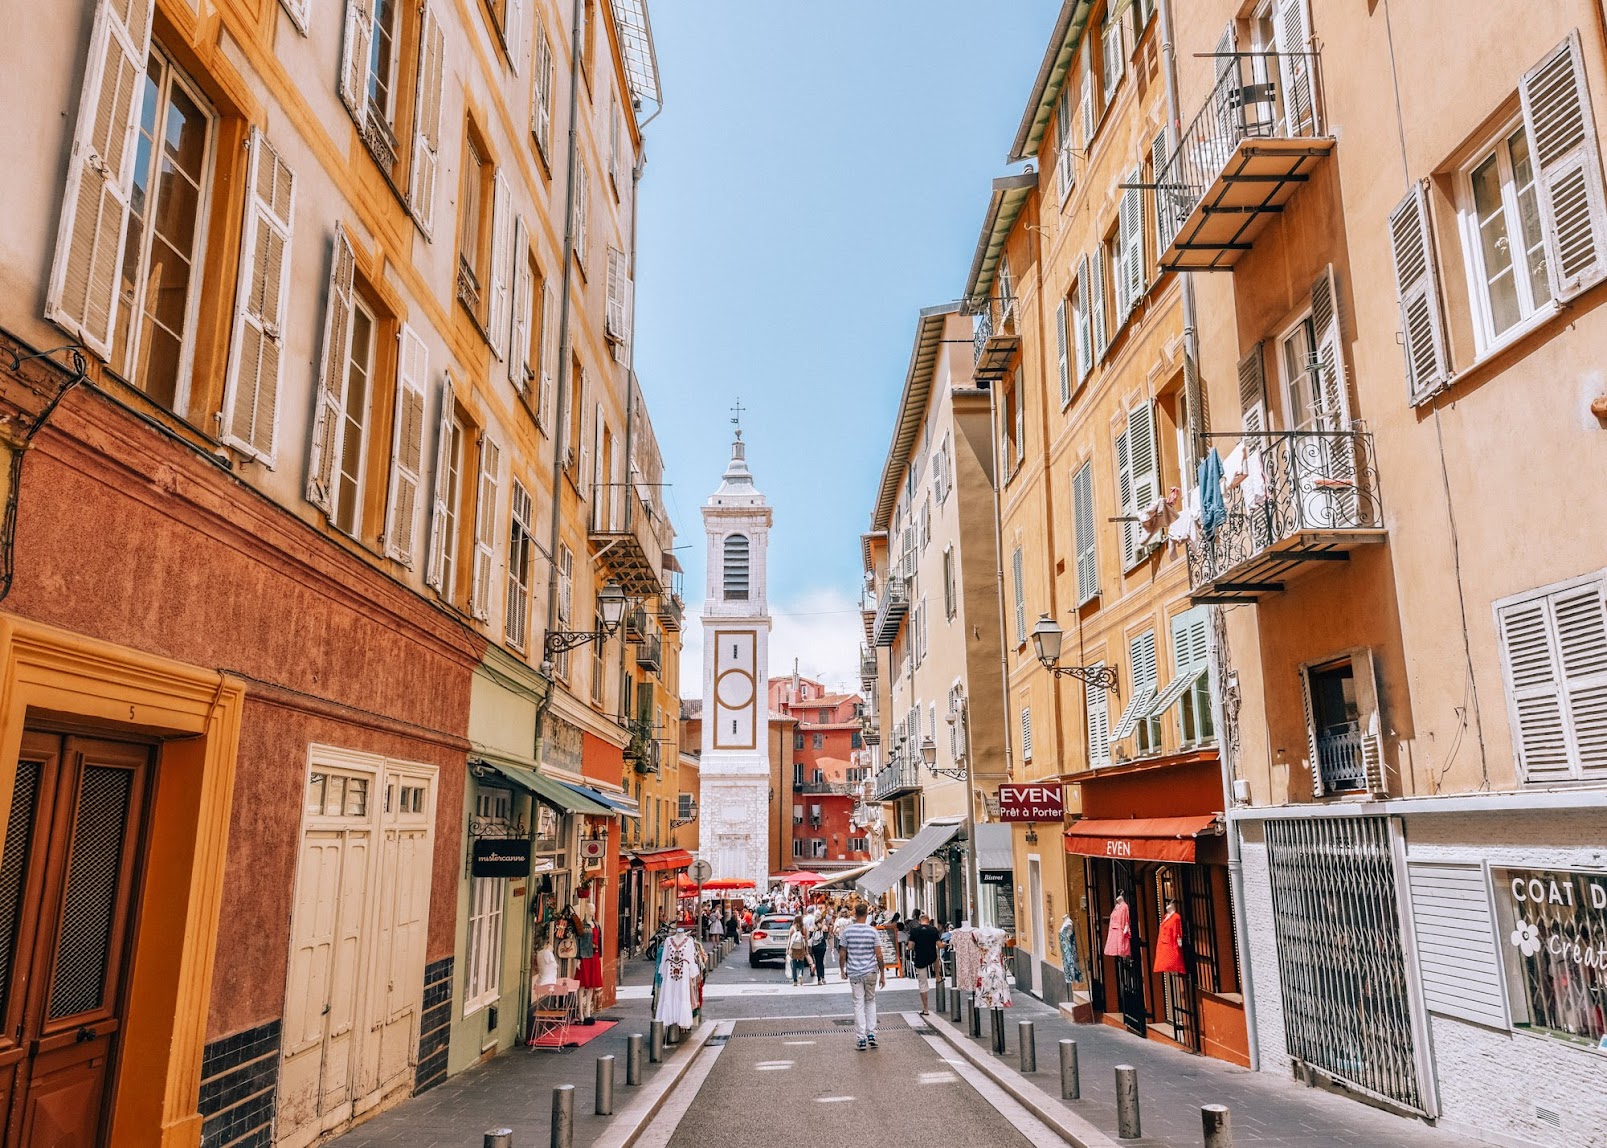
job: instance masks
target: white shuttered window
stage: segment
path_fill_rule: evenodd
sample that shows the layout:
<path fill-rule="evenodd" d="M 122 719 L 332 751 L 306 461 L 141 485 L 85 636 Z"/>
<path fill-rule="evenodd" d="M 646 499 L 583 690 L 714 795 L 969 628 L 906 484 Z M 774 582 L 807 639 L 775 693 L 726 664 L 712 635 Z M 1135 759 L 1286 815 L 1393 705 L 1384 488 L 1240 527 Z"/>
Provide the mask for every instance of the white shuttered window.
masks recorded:
<path fill-rule="evenodd" d="M 533 504 L 528 490 L 515 478 L 511 485 L 510 543 L 507 566 L 507 597 L 504 629 L 509 645 L 517 649 L 524 649 L 528 635 L 531 575 L 534 552 L 533 525 Z"/>
<path fill-rule="evenodd" d="M 333 514 L 333 476 L 337 460 L 344 382 L 351 333 L 354 299 L 355 255 L 341 225 L 337 223 L 332 241 L 331 272 L 325 319 L 316 416 L 310 446 L 307 499 L 328 514 Z"/>
<path fill-rule="evenodd" d="M 1032 737 L 1032 726 L 1030 706 L 1023 706 L 1020 711 L 1021 744 L 1022 758 L 1024 762 L 1031 761 L 1033 756 Z"/>
<path fill-rule="evenodd" d="M 1540 210 L 1554 295 L 1568 301 L 1607 275 L 1607 204 L 1604 200 L 1602 169 L 1582 57 L 1580 36 L 1577 30 L 1522 77 L 1519 90 L 1525 126 L 1533 149 Z"/>
<path fill-rule="evenodd" d="M 470 605 L 473 616 L 482 621 L 488 618 L 493 582 L 500 461 L 500 446 L 488 435 L 483 435 L 480 446 L 477 486 L 473 575 Z"/>
<path fill-rule="evenodd" d="M 512 288 L 514 245 L 514 221 L 509 183 L 503 170 L 497 169 L 493 180 L 492 241 L 489 274 L 490 281 L 487 320 L 487 334 L 493 354 L 500 360 L 506 357 L 509 334 L 510 296 Z"/>
<path fill-rule="evenodd" d="M 1060 390 L 1060 400 L 1063 406 L 1070 402 L 1072 390 L 1069 363 L 1069 336 L 1067 318 L 1067 300 L 1062 299 L 1057 306 L 1055 318 L 1057 345 L 1057 361 Z"/>
<path fill-rule="evenodd" d="M 1495 610 L 1514 744 L 1522 777 L 1529 783 L 1544 784 L 1576 780 L 1607 780 L 1607 611 L 1603 602 L 1603 577 L 1599 573 L 1497 602 Z"/>
<path fill-rule="evenodd" d="M 417 519 L 426 415 L 425 382 L 428 372 L 428 348 L 413 328 L 404 325 L 400 338 L 398 379 L 385 533 L 385 554 L 412 569 L 416 545 Z"/>
<path fill-rule="evenodd" d="M 535 45 L 531 131 L 542 157 L 551 163 L 553 108 L 555 88 L 555 67 L 552 47 L 543 24 L 538 20 L 534 38 Z"/>
<path fill-rule="evenodd" d="M 1085 684 L 1085 698 L 1088 732 L 1088 763 L 1091 768 L 1109 765 L 1111 761 L 1109 746 L 1110 737 L 1109 730 L 1108 693 L 1101 687 Z M 1103 668 L 1103 663 L 1097 663 L 1091 668 L 1098 669 Z"/>
<path fill-rule="evenodd" d="M 419 226 L 427 237 L 432 235 L 434 207 L 440 158 L 441 105 L 443 92 L 444 32 L 432 6 L 426 6 L 421 17 L 421 39 L 414 119 L 414 143 L 410 164 L 408 204 Z"/>
<path fill-rule="evenodd" d="M 1074 474 L 1072 482 L 1073 493 L 1077 603 L 1081 606 L 1099 593 L 1097 563 L 1096 536 L 1094 518 L 1091 462 L 1087 462 Z"/>
<path fill-rule="evenodd" d="M 529 232 L 521 216 L 515 223 L 512 260 L 513 264 L 513 281 L 511 305 L 510 336 L 507 359 L 508 377 L 518 392 L 523 393 L 526 388 L 529 370 L 528 362 L 533 316 L 534 278 L 530 261 Z"/>
<path fill-rule="evenodd" d="M 1437 263 L 1430 219 L 1426 184 L 1418 183 L 1391 212 L 1389 225 L 1408 383 L 1408 398 L 1414 405 L 1433 395 L 1444 383 L 1449 374 Z"/>
<path fill-rule="evenodd" d="M 1018 546 L 1012 551 L 1012 569 L 1017 645 L 1024 645 L 1027 639 L 1027 612 L 1024 593 L 1024 573 L 1022 549 Z"/>

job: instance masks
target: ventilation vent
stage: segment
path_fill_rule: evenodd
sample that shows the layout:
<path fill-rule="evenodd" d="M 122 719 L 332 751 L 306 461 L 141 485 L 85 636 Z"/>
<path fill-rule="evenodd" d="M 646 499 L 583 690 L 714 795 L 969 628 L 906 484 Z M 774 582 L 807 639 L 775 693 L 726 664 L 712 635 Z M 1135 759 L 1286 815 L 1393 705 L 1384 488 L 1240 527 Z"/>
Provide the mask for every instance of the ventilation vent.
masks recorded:
<path fill-rule="evenodd" d="M 1560 1130 L 1563 1126 L 1561 1112 L 1536 1104 L 1534 1110 L 1535 1118 L 1541 1123 L 1549 1127 Z"/>

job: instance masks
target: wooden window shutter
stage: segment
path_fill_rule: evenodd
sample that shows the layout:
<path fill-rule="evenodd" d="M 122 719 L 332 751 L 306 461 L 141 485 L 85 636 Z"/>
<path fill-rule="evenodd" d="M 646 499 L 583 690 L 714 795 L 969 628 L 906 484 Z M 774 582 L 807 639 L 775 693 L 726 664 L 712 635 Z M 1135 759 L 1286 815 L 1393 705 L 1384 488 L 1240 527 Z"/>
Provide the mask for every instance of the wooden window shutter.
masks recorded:
<path fill-rule="evenodd" d="M 425 6 L 421 22 L 421 45 L 415 106 L 414 145 L 411 156 L 408 201 L 409 208 L 426 237 L 432 236 L 434 206 L 439 165 L 443 89 L 444 47 L 444 32 L 432 6 Z"/>
<path fill-rule="evenodd" d="M 1243 429 L 1246 434 L 1255 435 L 1268 431 L 1268 423 L 1264 366 L 1264 343 L 1258 341 L 1238 364 L 1239 394 Z"/>
<path fill-rule="evenodd" d="M 1144 268 L 1142 192 L 1137 186 L 1143 179 L 1141 167 L 1129 172 L 1126 182 L 1131 186 L 1123 190 L 1120 202 L 1118 220 L 1122 266 L 1113 269 L 1118 278 L 1122 301 L 1118 324 L 1126 319 L 1142 297 L 1144 282 L 1143 274 Z"/>
<path fill-rule="evenodd" d="M 1100 245 L 1094 251 L 1091 262 L 1090 304 L 1093 330 L 1094 359 L 1102 358 L 1108 345 L 1106 328 L 1105 263 L 1104 247 Z"/>
<path fill-rule="evenodd" d="M 1063 298 L 1059 302 L 1056 309 L 1055 321 L 1057 344 L 1057 361 L 1060 390 L 1060 400 L 1063 405 L 1068 404 L 1071 398 L 1071 382 L 1068 351 L 1067 300 Z"/>
<path fill-rule="evenodd" d="M 134 169 L 136 132 L 144 87 L 154 0 L 103 0 L 96 7 L 70 157 L 45 314 L 101 357 L 109 357 L 120 299 L 119 283 Z"/>
<path fill-rule="evenodd" d="M 513 216 L 510 188 L 504 171 L 498 168 L 493 179 L 492 237 L 488 315 L 488 337 L 493 354 L 499 359 L 505 359 L 509 334 L 510 296 L 513 266 Z"/>
<path fill-rule="evenodd" d="M 281 5 L 298 31 L 304 36 L 308 33 L 309 8 L 310 0 L 281 0 Z"/>
<path fill-rule="evenodd" d="M 1077 376 L 1079 385 L 1091 371 L 1093 359 L 1092 344 L 1092 325 L 1090 295 L 1089 261 L 1087 256 L 1082 256 L 1077 267 L 1077 279 L 1074 308 L 1075 312 L 1075 333 Z"/>
<path fill-rule="evenodd" d="M 1161 275 L 1160 256 L 1171 239 L 1171 230 L 1166 215 L 1174 203 L 1171 193 L 1161 185 L 1167 174 L 1167 166 L 1169 159 L 1169 141 L 1167 130 L 1163 127 L 1152 142 L 1151 148 L 1152 192 L 1155 252 L 1157 260 L 1156 279 Z"/>
<path fill-rule="evenodd" d="M 1091 73 L 1085 73 L 1080 96 L 1082 128 L 1085 151 L 1089 150 L 1097 128 L 1097 120 L 1093 94 Z"/>
<path fill-rule="evenodd" d="M 1022 756 L 1023 761 L 1031 761 L 1033 756 L 1032 737 L 1032 726 L 1030 706 L 1023 706 L 1020 711 L 1021 740 Z"/>
<path fill-rule="evenodd" d="M 1124 43 L 1122 25 L 1120 19 L 1113 19 L 1105 27 L 1103 34 L 1103 92 L 1102 107 L 1108 107 L 1125 70 Z"/>
<path fill-rule="evenodd" d="M 339 89 L 342 100 L 360 129 L 366 129 L 367 107 L 372 39 L 372 0 L 346 0 L 345 31 Z"/>
<path fill-rule="evenodd" d="M 1496 612 L 1513 734 L 1524 780 L 1531 783 L 1607 778 L 1607 615 L 1602 604 L 1602 582 L 1595 578 L 1546 594 L 1498 606 Z"/>
<path fill-rule="evenodd" d="M 516 77 L 519 73 L 522 61 L 526 53 L 526 38 L 528 26 L 527 6 L 531 0 L 507 0 L 507 24 L 505 32 L 511 71 Z"/>
<path fill-rule="evenodd" d="M 1345 369 L 1337 289 L 1333 268 L 1330 264 L 1313 284 L 1311 291 L 1313 325 L 1317 338 L 1316 353 L 1321 403 L 1325 413 L 1325 430 L 1348 433 L 1352 428 L 1349 388 Z M 1328 476 L 1341 484 L 1352 484 L 1350 490 L 1341 486 L 1332 491 L 1332 509 L 1335 522 L 1355 523 L 1362 510 L 1354 486 L 1357 471 L 1355 447 L 1350 437 L 1340 434 L 1321 439 L 1321 446 Z"/>
<path fill-rule="evenodd" d="M 1390 213 L 1389 226 L 1398 300 L 1400 308 L 1409 400 L 1414 406 L 1434 394 L 1447 381 L 1448 364 L 1436 257 L 1431 228 L 1426 183 L 1418 183 Z"/>
<path fill-rule="evenodd" d="M 1318 749 L 1309 667 L 1302 667 L 1299 671 L 1305 723 L 1307 733 L 1308 763 L 1311 775 L 1313 796 L 1319 798 L 1326 792 Z"/>
<path fill-rule="evenodd" d="M 583 268 L 586 262 L 590 188 L 589 183 L 589 173 L 584 159 L 577 157 L 572 235 L 573 249 L 576 257 Z"/>
<path fill-rule="evenodd" d="M 515 220 L 512 259 L 513 283 L 511 309 L 510 338 L 507 358 L 508 376 L 516 390 L 522 394 L 526 388 L 529 371 L 528 358 L 533 302 L 533 280 L 529 259 L 529 233 L 523 218 L 519 217 Z"/>
<path fill-rule="evenodd" d="M 532 83 L 533 87 L 531 131 L 541 155 L 550 161 L 551 153 L 552 111 L 554 91 L 555 67 L 551 44 L 544 26 L 538 23 L 534 36 L 535 46 Z"/>
<path fill-rule="evenodd" d="M 1598 142 L 1584 69 L 1578 29 L 1523 76 L 1519 88 L 1525 126 L 1534 155 L 1540 212 L 1553 293 L 1560 300 L 1570 300 L 1607 275 L 1607 212 Z"/>
<path fill-rule="evenodd" d="M 470 605 L 473 616 L 482 621 L 487 620 L 492 591 L 500 459 L 500 447 L 487 433 L 481 438 L 476 505 L 474 561 Z"/>
<path fill-rule="evenodd" d="M 1382 794 L 1385 790 L 1380 691 L 1377 684 L 1376 666 L 1370 649 L 1362 649 L 1352 655 L 1352 672 L 1361 738 L 1360 746 L 1367 788 L 1369 792 Z"/>
<path fill-rule="evenodd" d="M 1308 54 L 1310 48 L 1310 18 L 1306 0 L 1275 0 L 1272 12 L 1274 38 L 1278 54 L 1278 65 L 1283 95 L 1284 130 L 1291 136 L 1307 136 L 1315 133 L 1315 117 L 1311 63 Z"/>
<path fill-rule="evenodd" d="M 553 428 L 553 406 L 557 366 L 558 326 L 557 294 L 550 281 L 543 279 L 541 286 L 541 301 L 542 307 L 539 376 L 538 417 L 542 427 L 550 433 Z"/>
<path fill-rule="evenodd" d="M 607 248 L 606 284 L 605 295 L 605 334 L 611 339 L 617 340 L 621 336 L 623 329 L 623 297 L 622 286 L 624 257 L 622 252 L 611 245 Z"/>
<path fill-rule="evenodd" d="M 289 278 L 295 180 L 293 174 L 260 131 L 253 129 L 250 139 L 245 214 L 232 341 L 222 407 L 223 441 L 271 466 L 275 459 L 278 401 L 284 348 L 283 321 Z"/>
<path fill-rule="evenodd" d="M 1073 478 L 1073 491 L 1075 544 L 1075 559 L 1078 605 L 1084 604 L 1098 594 L 1098 583 L 1096 537 L 1094 518 L 1091 463 L 1085 463 Z"/>
<path fill-rule="evenodd" d="M 1128 429 L 1124 429 L 1115 440 L 1120 515 L 1125 518 L 1134 514 L 1133 497 L 1133 488 Z M 1127 570 L 1131 566 L 1134 557 L 1132 523 L 1123 521 L 1119 526 L 1122 543 L 1122 570 Z"/>
<path fill-rule="evenodd" d="M 1073 144 L 1071 86 L 1068 78 L 1063 82 L 1058 102 L 1056 117 L 1056 171 L 1060 201 L 1063 205 L 1075 185 L 1075 158 Z"/>
<path fill-rule="evenodd" d="M 332 244 L 331 275 L 324 329 L 321 371 L 318 386 L 317 412 L 310 446 L 307 499 L 328 515 L 333 513 L 333 475 L 337 460 L 354 300 L 355 255 L 341 224 L 337 223 Z"/>
<path fill-rule="evenodd" d="M 1432 1013 L 1460 1018 L 1498 1030 L 1508 1030 L 1511 1024 L 1501 965 L 1501 942 L 1492 913 L 1483 865 L 1413 861 L 1408 861 L 1407 876 L 1424 1006 Z"/>
<path fill-rule="evenodd" d="M 1023 552 L 1019 546 L 1012 550 L 1012 569 L 1017 645 L 1024 645 L 1027 639 L 1027 614 L 1024 591 L 1024 577 Z"/>
<path fill-rule="evenodd" d="M 455 401 L 450 372 L 442 382 L 440 416 L 438 423 L 437 454 L 435 467 L 426 584 L 440 593 L 446 594 L 449 588 L 443 587 L 449 489 Z"/>
<path fill-rule="evenodd" d="M 415 329 L 404 325 L 400 337 L 398 378 L 385 532 L 385 553 L 411 570 L 414 560 L 426 417 L 426 382 L 428 375 L 428 348 Z"/>
<path fill-rule="evenodd" d="M 1088 732 L 1088 763 L 1090 767 L 1110 765 L 1109 744 L 1110 740 L 1108 698 L 1107 692 L 1102 687 L 1084 685 Z M 1096 663 L 1095 668 L 1102 668 L 1104 663 Z"/>
<path fill-rule="evenodd" d="M 1161 496 L 1157 430 L 1152 403 L 1146 400 L 1131 409 L 1128 422 L 1128 443 L 1132 488 L 1131 514 L 1141 513 L 1157 501 Z M 1143 539 L 1143 528 L 1136 522 L 1124 524 L 1131 534 L 1133 551 L 1135 558 Z"/>

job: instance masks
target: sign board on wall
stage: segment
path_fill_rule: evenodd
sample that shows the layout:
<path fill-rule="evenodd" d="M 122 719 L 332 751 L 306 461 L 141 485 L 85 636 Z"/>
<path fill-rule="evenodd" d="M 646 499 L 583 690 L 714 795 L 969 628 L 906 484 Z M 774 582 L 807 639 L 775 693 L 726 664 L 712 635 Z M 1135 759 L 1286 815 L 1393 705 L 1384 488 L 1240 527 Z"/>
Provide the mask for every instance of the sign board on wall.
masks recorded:
<path fill-rule="evenodd" d="M 473 838 L 471 872 L 474 877 L 527 877 L 531 871 L 531 841 L 521 838 L 483 838 Z"/>
<path fill-rule="evenodd" d="M 1060 783 L 1041 783 L 1015 784 L 1005 783 L 998 787 L 1000 820 L 1009 823 L 1033 823 L 1060 822 L 1064 820 L 1064 789 Z"/>
<path fill-rule="evenodd" d="M 1008 887 L 1011 883 L 1012 873 L 1008 871 L 980 871 L 979 876 L 979 882 L 983 885 Z"/>

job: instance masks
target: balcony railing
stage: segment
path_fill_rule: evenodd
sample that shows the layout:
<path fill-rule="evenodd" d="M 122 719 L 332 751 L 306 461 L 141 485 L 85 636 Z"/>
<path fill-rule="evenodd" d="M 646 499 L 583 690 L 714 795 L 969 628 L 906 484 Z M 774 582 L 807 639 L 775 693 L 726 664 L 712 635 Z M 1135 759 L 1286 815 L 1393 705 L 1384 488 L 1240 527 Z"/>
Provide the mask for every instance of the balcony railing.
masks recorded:
<path fill-rule="evenodd" d="M 803 794 L 846 795 L 854 791 L 854 787 L 850 787 L 846 782 L 816 781 L 796 782 L 793 787 L 794 791 Z"/>
<path fill-rule="evenodd" d="M 1156 200 L 1163 245 L 1158 264 L 1170 270 L 1228 270 L 1240 258 L 1267 219 L 1279 212 L 1334 145 L 1325 123 L 1319 54 L 1314 52 L 1224 53 L 1213 57 L 1218 79 L 1156 178 Z"/>
<path fill-rule="evenodd" d="M 636 483 L 600 483 L 593 487 L 590 538 L 598 560 L 629 595 L 635 597 L 657 597 L 665 593 L 664 554 L 673 540 L 673 531 L 661 509 L 643 497 Z"/>
<path fill-rule="evenodd" d="M 1264 479 L 1264 490 L 1248 480 L 1223 494 L 1225 517 L 1211 532 L 1202 526 L 1187 548 L 1192 598 L 1197 602 L 1226 603 L 1244 602 L 1284 590 L 1285 582 L 1315 564 L 1346 561 L 1355 546 L 1382 543 L 1385 534 L 1372 436 L 1363 429 L 1331 432 L 1301 431 L 1242 435 L 1253 468 L 1258 466 Z M 1224 441 L 1238 435 L 1210 435 L 1206 438 Z"/>
<path fill-rule="evenodd" d="M 877 647 L 887 647 L 892 645 L 909 607 L 907 583 L 903 576 L 890 576 L 882 588 L 874 626 L 874 642 Z"/>
<path fill-rule="evenodd" d="M 662 643 L 658 635 L 654 634 L 647 637 L 635 646 L 635 662 L 639 668 L 656 673 L 662 669 Z"/>
<path fill-rule="evenodd" d="M 888 801 L 918 791 L 922 788 L 918 766 L 913 763 L 899 763 L 886 766 L 875 774 L 872 785 L 872 801 Z"/>
<path fill-rule="evenodd" d="M 669 593 L 659 596 L 657 614 L 663 628 L 668 631 L 679 632 L 684 628 L 684 604 L 679 594 Z"/>
<path fill-rule="evenodd" d="M 871 649 L 862 648 L 861 652 L 860 665 L 862 684 L 867 692 L 871 690 L 878 677 L 878 661 L 876 653 Z"/>
<path fill-rule="evenodd" d="M 1376 793 L 1382 789 L 1381 750 L 1375 736 L 1355 728 L 1319 733 L 1315 738 L 1317 758 L 1316 794 L 1363 791 Z"/>
<path fill-rule="evenodd" d="M 1019 349 L 1020 341 L 1016 318 L 1016 302 L 1013 296 L 1007 294 L 988 298 L 985 302 L 971 304 L 974 321 L 974 378 L 979 382 L 989 382 L 1003 378 L 1013 357 Z"/>

